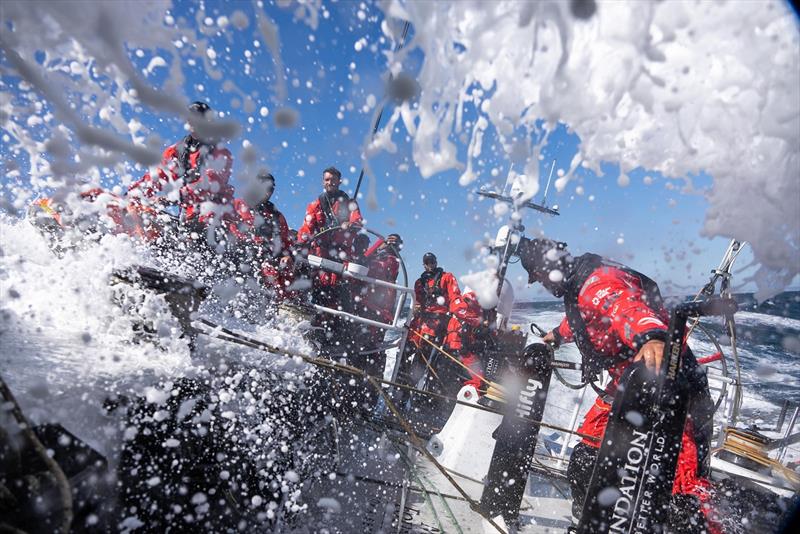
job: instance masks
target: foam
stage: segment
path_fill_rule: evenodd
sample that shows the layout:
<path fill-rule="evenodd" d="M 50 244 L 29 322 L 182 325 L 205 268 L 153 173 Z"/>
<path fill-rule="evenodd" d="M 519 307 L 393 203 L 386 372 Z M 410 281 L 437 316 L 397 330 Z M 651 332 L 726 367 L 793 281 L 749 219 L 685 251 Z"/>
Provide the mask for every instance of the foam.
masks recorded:
<path fill-rule="evenodd" d="M 759 268 L 753 276 L 761 298 L 785 288 L 800 270 L 800 180 L 800 95 L 797 21 L 786 2 L 621 2 L 599 0 L 596 14 L 587 20 L 574 19 L 568 2 L 409 2 L 402 13 L 386 6 L 387 15 L 407 16 L 415 28 L 415 38 L 399 56 L 388 55 L 393 69 L 415 46 L 425 55 L 418 79 L 422 89 L 418 108 L 404 110 L 405 123 L 414 122 L 413 157 L 424 177 L 450 169 L 463 169 L 462 185 L 474 181 L 473 161 L 478 159 L 485 128 L 494 127 L 508 159 L 523 160 L 528 196 L 538 191 L 539 155 L 547 142 L 547 134 L 561 121 L 578 134 L 582 143 L 567 172 L 554 183 L 562 191 L 580 165 L 600 173 L 600 162 L 618 163 L 623 177 L 638 166 L 678 178 L 707 171 L 714 179 L 703 229 L 705 235 L 731 237 L 751 242 Z M 459 159 L 452 137 L 460 135 L 471 141 L 466 161 Z M 540 144 L 520 149 L 519 134 L 537 139 L 545 134 Z M 476 108 L 477 119 L 464 112 L 465 107 Z M 546 121 L 542 131 L 536 123 L 541 119 Z"/>

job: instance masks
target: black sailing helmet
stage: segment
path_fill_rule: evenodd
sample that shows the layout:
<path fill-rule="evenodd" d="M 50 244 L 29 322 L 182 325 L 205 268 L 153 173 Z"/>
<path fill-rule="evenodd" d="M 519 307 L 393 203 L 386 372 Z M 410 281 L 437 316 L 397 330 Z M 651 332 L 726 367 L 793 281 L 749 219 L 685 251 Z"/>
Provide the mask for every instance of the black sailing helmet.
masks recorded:
<path fill-rule="evenodd" d="M 202 101 L 193 101 L 187 108 L 189 112 L 190 116 L 196 116 L 204 117 L 212 111 L 209 105 Z M 190 117 L 190 126 L 191 130 L 189 135 L 184 139 L 188 149 L 185 154 L 196 151 L 204 141 L 197 137 Z M 183 158 L 184 168 L 188 168 L 188 156 Z"/>
<path fill-rule="evenodd" d="M 522 238 L 517 252 L 523 268 L 528 272 L 528 283 L 540 282 L 551 294 L 557 297 L 563 296 L 566 287 L 565 282 L 572 272 L 573 259 L 568 252 L 566 243 L 543 238 L 537 239 Z M 561 276 L 552 276 L 557 272 Z"/>
<path fill-rule="evenodd" d="M 202 101 L 194 101 L 188 106 L 188 110 L 192 113 L 197 113 L 204 116 L 209 112 L 212 111 L 209 105 Z"/>
<path fill-rule="evenodd" d="M 544 238 L 531 239 L 523 238 L 520 242 L 518 252 L 523 268 L 529 273 L 529 283 L 540 282 L 548 277 L 551 271 L 560 267 L 563 259 L 569 254 L 566 251 L 567 245 L 566 243 Z"/>
<path fill-rule="evenodd" d="M 256 176 L 258 181 L 264 184 L 264 186 L 274 190 L 276 181 L 273 175 L 269 172 L 265 170 L 260 170 Z"/>
<path fill-rule="evenodd" d="M 432 252 L 428 252 L 424 254 L 423 259 L 423 264 L 434 264 L 434 265 L 438 264 L 437 259 L 437 257 Z"/>

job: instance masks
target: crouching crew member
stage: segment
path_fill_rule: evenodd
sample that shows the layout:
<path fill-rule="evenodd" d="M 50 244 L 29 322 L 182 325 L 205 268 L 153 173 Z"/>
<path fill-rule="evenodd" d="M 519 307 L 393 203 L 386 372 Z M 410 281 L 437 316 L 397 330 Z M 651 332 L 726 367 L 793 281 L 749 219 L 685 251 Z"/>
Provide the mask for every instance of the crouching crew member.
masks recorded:
<path fill-rule="evenodd" d="M 467 369 L 452 362 L 448 362 L 448 368 L 452 370 L 443 380 L 443 393 L 448 396 L 455 397 L 462 386 L 471 385 L 480 390 L 483 385 L 483 371 L 479 355 L 483 353 L 489 332 L 484 317 L 483 310 L 474 291 L 466 290 L 461 297 L 455 299 L 452 308 L 452 314 L 448 323 L 445 347 L 450 354 L 458 358 Z"/>
<path fill-rule="evenodd" d="M 647 367 L 659 371 L 670 318 L 657 286 L 651 279 L 622 265 L 593 254 L 586 254 L 574 258 L 568 254 L 565 244 L 545 239 L 524 240 L 520 244 L 519 254 L 523 266 L 529 275 L 529 283 L 539 282 L 554 296 L 564 298 L 566 316 L 560 326 L 545 336 L 545 342 L 576 342 L 581 354 L 588 378 L 605 369 L 613 379 L 602 396 L 597 398 L 578 431 L 587 436 L 573 449 L 568 470 L 574 503 L 573 514 L 579 518 L 597 454 L 605 433 L 613 398 L 623 371 L 632 362 L 643 360 Z M 676 520 L 675 530 L 680 532 L 685 525 L 709 522 L 697 531 L 716 532 L 717 527 L 710 514 L 711 484 L 703 477 L 707 472 L 705 460 L 709 451 L 713 407 L 705 373 L 698 365 L 690 350 L 686 348 L 682 360 L 693 394 L 683 435 L 673 489 L 673 505 L 680 510 L 671 521 Z"/>

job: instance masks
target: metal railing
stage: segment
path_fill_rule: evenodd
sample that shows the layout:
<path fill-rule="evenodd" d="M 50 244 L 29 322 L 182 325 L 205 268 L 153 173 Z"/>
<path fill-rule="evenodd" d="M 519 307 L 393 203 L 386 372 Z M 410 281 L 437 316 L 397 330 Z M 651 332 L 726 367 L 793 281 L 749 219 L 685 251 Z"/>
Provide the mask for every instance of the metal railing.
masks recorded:
<path fill-rule="evenodd" d="M 397 344 L 398 351 L 392 374 L 392 380 L 396 379 L 401 359 L 404 352 L 409 332 L 405 326 L 413 317 L 414 301 L 414 289 L 406 286 L 378 279 L 349 270 L 348 265 L 359 265 L 352 262 L 344 263 L 310 254 L 307 259 L 312 267 L 338 274 L 345 278 L 357 280 L 372 285 L 398 291 L 399 297 L 396 296 L 392 322 L 387 323 L 368 318 L 346 311 L 312 303 L 312 307 L 315 311 L 345 318 L 356 323 L 400 333 L 400 337 Z M 410 304 L 405 321 L 401 324 L 403 312 L 407 299 L 410 299 Z"/>

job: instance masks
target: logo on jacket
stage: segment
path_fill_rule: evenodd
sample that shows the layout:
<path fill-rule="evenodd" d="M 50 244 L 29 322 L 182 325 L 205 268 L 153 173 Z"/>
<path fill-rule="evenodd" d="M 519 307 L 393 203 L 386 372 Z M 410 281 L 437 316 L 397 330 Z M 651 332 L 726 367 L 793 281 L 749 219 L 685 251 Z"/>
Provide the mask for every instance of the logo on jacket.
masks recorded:
<path fill-rule="evenodd" d="M 665 327 L 666 325 L 659 319 L 652 317 L 645 317 L 640 319 L 637 323 L 638 326 L 643 326 L 652 325 L 660 327 Z"/>

